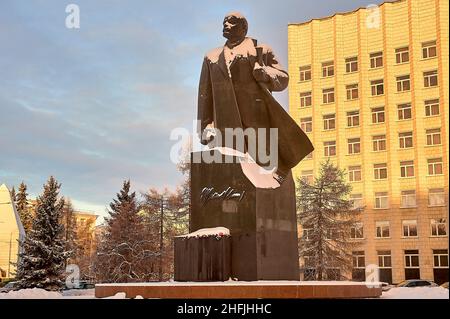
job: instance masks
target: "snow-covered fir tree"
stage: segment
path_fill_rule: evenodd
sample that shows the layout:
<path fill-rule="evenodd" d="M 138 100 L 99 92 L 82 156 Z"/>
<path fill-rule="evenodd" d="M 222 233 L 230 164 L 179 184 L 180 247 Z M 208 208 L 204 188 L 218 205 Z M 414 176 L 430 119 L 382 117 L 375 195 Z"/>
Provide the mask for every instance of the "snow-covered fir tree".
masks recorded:
<path fill-rule="evenodd" d="M 64 285 L 63 279 L 65 262 L 68 254 L 65 250 L 65 243 L 63 238 L 64 228 L 61 221 L 64 203 L 63 199 L 59 197 L 60 185 L 52 175 L 44 186 L 43 194 L 38 197 L 35 215 L 32 226 L 25 239 L 20 244 L 19 262 L 16 276 L 17 280 L 17 286 L 20 288 L 42 288 L 48 290 L 60 290 Z"/>
<path fill-rule="evenodd" d="M 110 216 L 106 220 L 107 225 L 105 233 L 102 237 L 102 241 L 98 244 L 96 260 L 95 259 L 94 270 L 98 281 L 103 282 L 125 282 L 148 281 L 152 279 L 154 275 L 152 265 L 156 254 L 152 248 L 152 244 L 148 239 L 146 235 L 147 231 L 144 227 L 143 218 L 139 211 L 139 206 L 135 192 L 130 192 L 130 181 L 125 181 L 121 190 L 111 204 L 109 212 Z"/>
<path fill-rule="evenodd" d="M 299 243 L 299 254 L 304 262 L 305 279 L 310 280 L 341 279 L 352 269 L 352 250 L 356 247 L 357 243 L 351 239 L 351 231 L 358 221 L 360 209 L 354 209 L 352 201 L 347 199 L 352 187 L 344 181 L 345 172 L 328 161 L 321 164 L 319 175 L 313 182 L 302 179 L 298 179 L 297 201 L 299 222 L 303 229 L 303 235 Z"/>
<path fill-rule="evenodd" d="M 27 185 L 23 182 L 20 183 L 18 192 L 15 197 L 15 201 L 17 210 L 23 226 L 25 230 L 25 231 L 27 235 L 32 227 L 33 219 L 33 215 L 31 210 L 29 206 L 27 196 L 28 196 L 27 189 Z"/>

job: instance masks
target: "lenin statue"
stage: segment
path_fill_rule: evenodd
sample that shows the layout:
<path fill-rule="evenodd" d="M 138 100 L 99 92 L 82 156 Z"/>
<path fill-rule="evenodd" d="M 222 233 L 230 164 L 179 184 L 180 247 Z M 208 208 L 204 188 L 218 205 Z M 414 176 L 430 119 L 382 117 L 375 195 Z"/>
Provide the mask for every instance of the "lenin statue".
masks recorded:
<path fill-rule="evenodd" d="M 230 277 L 240 280 L 299 280 L 298 253 L 298 241 L 295 190 L 291 169 L 313 150 L 313 146 L 304 132 L 273 97 L 271 92 L 284 90 L 288 85 L 289 77 L 270 48 L 246 36 L 248 28 L 247 20 L 240 13 L 231 13 L 223 20 L 223 35 L 227 40 L 224 46 L 210 51 L 204 58 L 199 86 L 198 107 L 199 133 L 202 144 L 209 146 L 210 150 L 191 153 L 191 199 L 190 232 L 221 227 L 228 228 L 231 237 L 224 241 L 201 238 L 177 238 L 175 244 L 175 279 L 181 281 L 217 281 L 226 280 Z M 196 161 L 199 155 L 218 154 L 224 155 L 225 161 Z M 230 146 L 226 131 L 230 129 L 243 132 L 241 140 L 237 134 Z M 233 163 L 234 158 L 252 159 L 247 162 Z"/>

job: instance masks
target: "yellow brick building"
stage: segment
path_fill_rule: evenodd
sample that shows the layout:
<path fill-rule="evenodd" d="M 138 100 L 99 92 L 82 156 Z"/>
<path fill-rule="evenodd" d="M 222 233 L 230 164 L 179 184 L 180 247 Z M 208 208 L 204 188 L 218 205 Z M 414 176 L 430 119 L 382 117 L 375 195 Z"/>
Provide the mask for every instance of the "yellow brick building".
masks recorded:
<path fill-rule="evenodd" d="M 14 203 L 9 190 L 4 183 L 0 188 L 0 280 L 12 278 L 15 276 L 16 268 L 14 264 L 18 262 L 19 244 L 18 240 L 24 240 L 25 233 Z"/>
<path fill-rule="evenodd" d="M 351 195 L 356 205 L 364 206 L 360 228 L 355 229 L 354 236 L 362 244 L 354 254 L 354 277 L 358 277 L 356 269 L 372 264 L 380 266 L 381 280 L 395 283 L 412 278 L 433 279 L 439 282 L 448 280 L 448 207 L 449 67 L 449 2 L 445 0 L 400 0 L 302 23 L 290 24 L 288 28 L 288 44 L 290 83 L 289 92 L 290 114 L 309 135 L 315 147 L 312 158 L 303 160 L 294 171 L 295 175 L 310 178 L 316 174 L 321 162 L 328 157 L 341 168 L 346 169 L 353 189 Z"/>

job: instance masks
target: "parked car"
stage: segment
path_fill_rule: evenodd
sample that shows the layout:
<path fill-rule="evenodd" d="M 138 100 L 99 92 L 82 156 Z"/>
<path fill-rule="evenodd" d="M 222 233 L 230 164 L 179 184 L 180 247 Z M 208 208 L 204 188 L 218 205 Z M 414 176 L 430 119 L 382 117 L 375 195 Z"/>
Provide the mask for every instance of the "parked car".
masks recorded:
<path fill-rule="evenodd" d="M 0 289 L 0 293 L 8 293 L 10 291 L 15 290 L 17 289 L 16 284 L 16 282 L 11 282 L 13 281 L 9 282 L 4 286 L 1 288 Z"/>
<path fill-rule="evenodd" d="M 449 289 L 449 282 L 446 282 L 442 284 L 439 286 L 446 289 Z"/>
<path fill-rule="evenodd" d="M 412 279 L 414 280 L 406 280 L 398 284 L 397 287 L 406 287 L 410 288 L 415 287 L 438 287 L 438 285 L 432 281 L 430 280 Z"/>
<path fill-rule="evenodd" d="M 381 282 L 381 285 L 382 291 L 388 291 L 392 288 L 396 286 L 391 284 L 390 284 L 386 282 Z"/>

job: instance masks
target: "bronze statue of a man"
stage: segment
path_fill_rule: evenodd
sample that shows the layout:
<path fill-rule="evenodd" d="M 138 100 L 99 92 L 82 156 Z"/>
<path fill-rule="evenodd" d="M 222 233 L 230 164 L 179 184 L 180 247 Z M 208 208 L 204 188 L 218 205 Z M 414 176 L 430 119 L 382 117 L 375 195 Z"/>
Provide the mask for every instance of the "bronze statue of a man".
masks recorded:
<path fill-rule="evenodd" d="M 307 136 L 274 98 L 270 92 L 277 91 L 283 91 L 288 85 L 289 77 L 287 72 L 281 66 L 271 48 L 265 45 L 258 45 L 257 40 L 247 37 L 248 25 L 246 18 L 241 13 L 230 13 L 223 20 L 223 35 L 227 40 L 224 46 L 215 49 L 206 54 L 203 63 L 199 87 L 198 104 L 198 119 L 201 124 L 200 130 L 201 142 L 206 145 L 211 141 L 203 134 L 208 125 L 213 125 L 214 129 L 224 132 L 226 128 L 259 129 L 266 129 L 266 145 L 269 141 L 270 128 L 278 129 L 277 162 L 276 172 L 273 177 L 281 183 L 293 167 L 299 163 L 305 156 L 312 152 L 313 147 Z M 252 157 L 261 165 L 257 152 L 253 151 Z M 265 150 L 268 151 L 271 147 L 267 146 Z"/>

